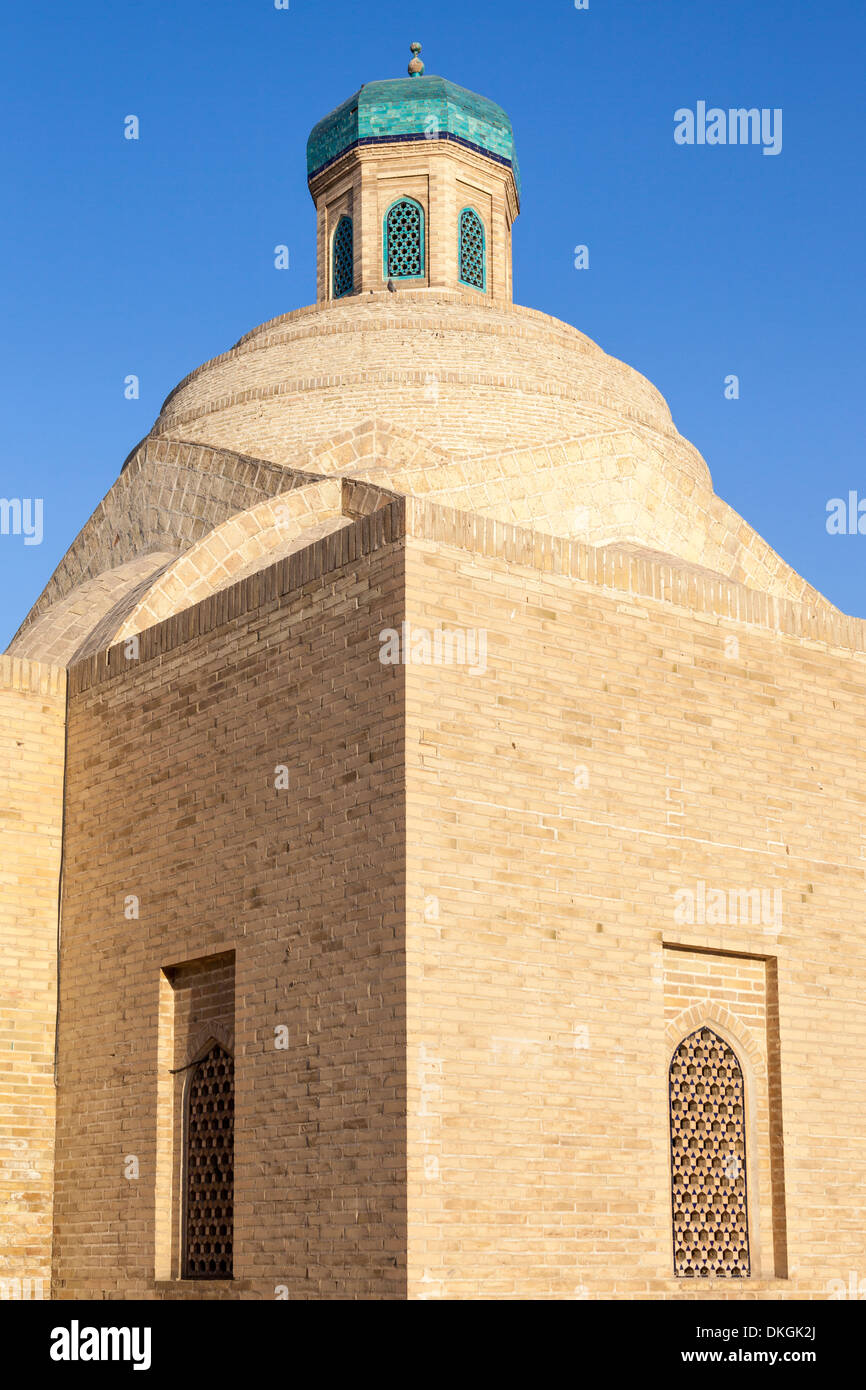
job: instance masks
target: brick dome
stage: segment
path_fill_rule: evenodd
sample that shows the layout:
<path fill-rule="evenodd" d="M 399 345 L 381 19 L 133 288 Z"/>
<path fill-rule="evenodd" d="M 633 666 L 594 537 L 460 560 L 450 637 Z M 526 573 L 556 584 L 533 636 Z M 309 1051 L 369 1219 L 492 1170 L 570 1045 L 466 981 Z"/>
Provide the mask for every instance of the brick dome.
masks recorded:
<path fill-rule="evenodd" d="M 512 229 L 519 207 L 511 121 L 498 105 L 441 78 L 423 76 L 413 43 L 412 78 L 370 83 L 315 126 L 307 146 L 311 196 L 316 207 L 317 302 L 256 326 L 227 351 L 196 368 L 169 394 L 149 435 L 133 450 L 108 494 L 68 550 L 10 645 L 11 654 L 69 663 L 137 633 L 324 540 L 336 548 L 355 520 L 402 498 L 411 523 L 424 530 L 427 506 L 449 509 L 478 535 L 500 525 L 519 529 L 535 555 L 565 540 L 587 550 L 575 573 L 627 574 L 669 591 L 674 573 L 709 586 L 727 581 L 775 601 L 807 602 L 823 614 L 836 612 L 715 493 L 704 458 L 678 433 L 662 394 L 641 374 L 559 319 L 513 304 Z"/>
<path fill-rule="evenodd" d="M 242 338 L 233 348 L 192 372 L 167 398 L 153 432 L 264 456 L 288 465 L 329 437 L 374 416 L 393 425 L 412 428 L 452 455 L 477 456 L 522 443 L 536 447 L 567 439 L 597 439 L 626 424 L 649 452 L 660 453 L 685 476 L 710 487 L 709 470 L 697 450 L 677 433 L 664 398 L 640 373 L 609 355 L 576 328 L 534 310 L 508 304 L 470 303 L 443 290 L 372 294 L 297 310 L 265 323 Z M 511 484 L 518 497 L 524 482 L 518 474 Z"/>

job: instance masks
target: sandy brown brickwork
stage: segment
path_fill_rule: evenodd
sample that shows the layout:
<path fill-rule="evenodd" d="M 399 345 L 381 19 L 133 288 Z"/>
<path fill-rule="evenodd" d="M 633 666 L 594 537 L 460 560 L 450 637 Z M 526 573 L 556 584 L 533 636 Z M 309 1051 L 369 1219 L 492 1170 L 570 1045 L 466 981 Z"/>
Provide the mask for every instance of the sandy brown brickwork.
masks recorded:
<path fill-rule="evenodd" d="M 648 381 L 568 325 L 530 310 L 440 290 L 374 293 L 300 310 L 266 323 L 190 375 L 170 394 L 150 436 L 132 453 L 118 480 L 64 557 L 9 649 L 17 655 L 68 664 L 204 596 L 220 557 L 224 584 L 342 524 L 333 508 L 325 518 L 315 486 L 335 475 L 362 477 L 398 492 L 598 548 L 620 546 L 713 572 L 757 592 L 832 610 L 831 606 L 713 491 L 706 465 L 697 450 L 677 433 L 664 400 Z M 270 534 L 287 492 L 294 490 L 295 524 L 282 545 Z"/>
<path fill-rule="evenodd" d="M 376 430 L 376 452 L 349 465 L 369 479 L 404 493 L 550 535 L 576 539 L 589 547 L 622 546 L 669 564 L 682 560 L 763 593 L 804 601 L 833 613 L 839 611 L 778 556 L 713 490 L 687 478 L 663 456 L 629 431 L 612 430 L 593 438 L 574 438 L 541 447 L 526 448 L 470 459 L 439 461 L 429 455 L 404 460 L 382 448 L 383 427 Z M 331 449 L 314 453 L 310 461 L 326 473 L 333 467 Z M 369 432 L 362 427 L 355 431 L 352 442 L 360 452 Z"/>
<path fill-rule="evenodd" d="M 67 873 L 61 967 L 64 1007 L 60 1045 L 54 1296 L 274 1298 L 279 1285 L 295 1297 L 405 1297 L 405 1056 L 403 671 L 379 663 L 376 633 L 399 620 L 403 599 L 403 556 L 397 504 L 371 515 L 144 633 L 138 663 L 125 662 L 122 646 L 79 663 L 71 672 Z M 157 1109 L 158 1084 L 178 1054 L 166 1045 L 165 969 L 228 951 L 235 951 L 236 1010 L 235 1280 L 231 1285 L 154 1279 L 165 1267 L 164 1229 L 158 1218 L 164 1191 L 165 1115 Z M 124 1159 L 138 1156 L 140 1179 L 124 1178 Z M 123 907 L 130 894 L 139 898 L 139 917 L 128 921 Z M 279 765 L 289 768 L 289 790 L 274 787 Z M 275 1029 L 288 1028 L 288 1049 L 275 1047 Z"/>
<path fill-rule="evenodd" d="M 115 630 L 142 593 L 142 581 L 154 580 L 168 563 L 238 511 L 314 480 L 248 455 L 178 441 L 145 439 L 130 455 L 115 482 L 66 553 L 10 645 L 13 654 L 69 664 L 81 644 L 100 622 L 106 625 L 103 645 L 109 645 Z"/>
<path fill-rule="evenodd" d="M 271 563 L 348 524 L 342 513 L 342 487 L 336 479 L 300 488 L 261 503 L 246 511 L 237 513 L 205 536 L 159 576 L 158 582 L 147 591 L 119 629 L 111 633 L 111 641 L 117 641 L 190 606 L 220 588 L 224 588 Z"/>
<path fill-rule="evenodd" d="M 47 1297 L 50 1283 L 52 1174 L 54 1150 L 54 1058 L 58 892 L 61 855 L 66 673 L 61 668 L 0 656 L 0 820 L 3 872 L 0 882 L 0 1112 L 0 1297 Z"/>
<path fill-rule="evenodd" d="M 745 1067 L 753 1144 L 755 1267 L 745 1286 L 714 1279 L 698 1296 L 819 1299 L 866 1262 L 858 1179 L 863 1139 L 862 1044 L 853 1021 L 866 972 L 861 916 L 864 867 L 859 811 L 866 789 L 856 755 L 866 679 L 862 623 L 634 555 L 616 555 L 414 499 L 388 501 L 362 480 L 344 480 L 341 507 L 351 524 L 143 632 L 138 663 L 117 647 L 77 664 L 70 673 L 69 808 L 63 943 L 54 1286 L 56 1296 L 272 1298 L 279 1287 L 296 1297 L 694 1297 L 672 1273 L 667 1071 L 677 1036 L 707 1020 L 735 1041 Z M 230 1286 L 177 1281 L 179 1160 L 172 1069 L 181 1053 L 171 972 L 233 950 L 236 970 L 236 1277 Z M 381 664 L 381 633 L 402 624 L 485 633 L 486 667 Z M 739 894 L 781 892 L 779 920 L 682 920 L 679 897 L 701 883 Z M 289 795 L 273 788 L 274 768 L 284 761 L 292 779 Z M 128 1155 L 140 1160 L 138 1181 L 122 1176 Z M 124 918 L 127 895 L 140 897 L 140 917 Z M 290 1047 L 274 1048 L 274 1028 L 286 1024 Z"/>
<path fill-rule="evenodd" d="M 333 299 L 332 270 L 333 236 L 341 215 L 352 216 L 354 236 L 354 294 L 366 296 L 384 288 L 383 226 L 389 207 L 402 196 L 416 200 L 423 210 L 426 246 L 423 284 L 434 289 L 448 289 L 468 302 L 512 299 L 511 228 L 518 211 L 517 194 L 511 170 L 451 141 L 427 140 L 418 143 L 384 144 L 351 150 L 312 179 L 310 190 L 317 208 L 317 299 L 320 304 Z M 462 286 L 458 274 L 459 212 L 467 205 L 476 208 L 485 229 L 486 287 L 484 291 Z"/>
<path fill-rule="evenodd" d="M 529 566 L 551 574 L 637 598 L 656 598 L 692 613 L 747 623 L 854 652 L 866 652 L 866 621 L 842 613 L 825 600 L 815 601 L 809 587 L 798 599 L 776 596 L 668 556 L 637 547 L 612 545 L 598 548 L 469 512 L 406 497 L 407 530 L 414 536 L 435 541 L 446 538 L 472 554 L 503 558 L 506 563 Z"/>
<path fill-rule="evenodd" d="M 671 462 L 707 485 L 710 471 L 696 449 L 678 435 L 663 397 L 641 374 L 610 356 L 571 326 L 527 308 L 472 299 L 448 291 L 399 289 L 297 310 L 265 324 L 192 373 L 169 394 L 153 433 L 251 452 L 294 466 L 298 453 L 376 414 L 393 426 L 411 426 L 451 453 L 472 454 L 604 432 L 629 421 L 656 446 L 669 445 Z"/>
<path fill-rule="evenodd" d="M 757 1080 L 761 1270 L 745 1287 L 720 1278 L 696 1290 L 702 1297 L 828 1298 L 834 1281 L 866 1268 L 862 1191 L 866 1102 L 863 1091 L 864 1039 L 857 1022 L 866 979 L 862 813 L 866 773 L 860 753 L 866 680 L 861 623 L 807 615 L 792 605 L 724 611 L 725 587 L 670 574 L 656 597 L 643 561 L 616 562 L 617 588 L 633 575 L 629 597 L 553 571 L 559 552 L 542 537 L 534 553 L 507 529 L 413 502 L 408 512 L 407 617 L 412 625 L 485 631 L 486 672 L 457 665 L 407 665 L 407 908 L 409 1297 L 696 1297 L 672 1272 L 668 1107 L 669 1017 L 727 1016 Z M 678 893 L 701 883 L 729 890 L 781 891 L 779 922 L 677 920 Z M 784 1214 L 771 1180 L 772 1137 L 767 1114 L 770 1095 L 784 1126 Z M 685 947 L 692 970 L 666 972 L 674 946 Z M 786 1216 L 788 1278 L 774 1277 L 773 1245 L 780 1267 Z M 845 649 L 846 631 L 861 649 Z"/>
<path fill-rule="evenodd" d="M 172 521 L 139 495 L 127 495 L 129 534 L 123 554 L 141 543 L 142 553 L 98 572 L 69 590 L 70 570 L 111 560 L 84 528 L 9 650 L 70 663 L 159 621 L 347 523 L 339 484 L 370 482 L 380 489 L 461 509 L 471 530 L 491 519 L 571 542 L 564 548 L 555 541 L 552 556 L 574 575 L 617 573 L 627 564 L 630 575 L 643 560 L 657 571 L 667 568 L 706 581 L 733 580 L 754 594 L 751 605 L 778 598 L 792 600 L 839 622 L 845 619 L 711 490 L 686 477 L 662 453 L 655 453 L 630 430 L 610 430 L 601 435 L 470 459 L 455 459 L 414 431 L 371 419 L 298 456 L 295 468 L 262 467 L 275 494 L 219 521 L 179 554 L 147 548 L 146 530 Z M 195 456 L 201 451 L 165 440 L 149 443 L 153 452 Z M 219 516 L 193 488 L 186 504 L 195 515 Z M 225 466 L 252 465 L 248 459 L 206 451 Z M 593 565 L 573 566 L 568 554 L 596 557 Z M 603 563 L 598 551 L 606 550 L 611 563 Z M 63 593 L 46 607 L 48 594 Z M 123 493 L 125 472 L 115 487 Z"/>

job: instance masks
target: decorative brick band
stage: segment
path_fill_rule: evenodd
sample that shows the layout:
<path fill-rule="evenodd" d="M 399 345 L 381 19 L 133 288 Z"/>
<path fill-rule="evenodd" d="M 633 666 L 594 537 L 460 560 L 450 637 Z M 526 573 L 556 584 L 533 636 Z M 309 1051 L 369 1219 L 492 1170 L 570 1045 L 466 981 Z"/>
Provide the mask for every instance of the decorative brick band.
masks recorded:
<path fill-rule="evenodd" d="M 246 353 L 308 337 L 319 340 L 328 335 L 357 331 L 412 330 L 420 326 L 438 332 L 455 328 L 454 318 L 447 313 L 434 315 L 438 305 L 461 310 L 460 329 L 475 325 L 487 333 L 517 340 L 536 341 L 541 337 L 611 364 L 648 386 L 669 420 L 670 416 L 664 397 L 646 377 L 618 359 L 609 357 L 592 339 L 564 321 L 525 306 L 473 299 L 469 308 L 464 294 L 437 287 L 433 289 L 400 289 L 400 302 L 412 306 L 411 311 L 395 312 L 394 296 L 383 291 L 340 302 L 305 306 L 269 320 L 243 335 L 232 347 L 189 372 L 170 392 L 160 408 L 163 414 L 173 398 L 199 376 Z"/>
<path fill-rule="evenodd" d="M 62 694 L 65 690 L 66 678 L 66 671 L 64 667 L 26 658 L 0 655 L 0 690 L 15 690 L 46 695 Z"/>
<path fill-rule="evenodd" d="M 399 498 L 228 588 L 140 633 L 139 661 L 156 658 L 191 639 L 260 607 L 406 536 L 447 545 L 588 585 L 679 607 L 690 613 L 704 613 L 859 654 L 866 652 L 866 620 L 818 611 L 805 604 L 773 597 L 728 580 L 712 578 L 690 568 L 616 552 L 612 547 L 601 549 L 413 498 Z M 71 695 L 122 674 L 128 664 L 120 643 L 83 660 L 69 670 Z M 15 658 L 3 657 L 3 662 L 32 666 Z"/>
<path fill-rule="evenodd" d="M 427 145 L 432 141 L 448 141 L 459 145 L 508 169 L 514 177 L 519 206 L 520 189 L 512 160 L 491 151 L 487 148 L 447 130 L 440 129 L 436 131 L 360 137 L 342 148 L 338 153 L 308 173 L 308 185 L 312 184 L 316 177 L 359 147 L 411 143 L 421 143 Z"/>
<path fill-rule="evenodd" d="M 705 574 L 685 564 L 665 563 L 647 557 L 630 555 L 613 547 L 595 548 L 574 540 L 528 530 L 478 514 L 444 507 L 415 498 L 406 498 L 406 530 L 409 535 L 525 566 L 546 573 L 561 575 L 592 586 L 670 604 L 694 613 L 704 613 L 858 653 L 866 652 L 866 620 L 763 593 L 734 581 Z"/>
<path fill-rule="evenodd" d="M 284 380 L 272 385 L 252 387 L 223 395 L 183 412 L 161 414 L 153 426 L 152 438 L 158 438 L 206 418 L 251 402 L 261 402 L 304 393 L 351 386 L 408 386 L 422 391 L 429 381 L 429 372 L 421 370 L 370 369 L 352 373 L 348 372 Z M 438 385 L 450 384 L 487 387 L 493 389 L 585 404 L 607 411 L 621 424 L 624 418 L 633 421 L 668 441 L 684 447 L 684 451 L 700 459 L 702 474 L 707 467 L 692 445 L 679 436 L 674 426 L 651 418 L 642 410 L 589 387 L 577 389 L 558 382 L 503 373 L 485 373 L 447 369 L 436 372 Z"/>
<path fill-rule="evenodd" d="M 319 313 L 326 317 L 324 322 L 306 322 L 303 318 L 267 332 L 253 330 L 230 349 L 207 361 L 187 374 L 169 393 L 162 404 L 160 414 L 164 414 L 174 397 L 200 376 L 215 368 L 252 353 L 308 340 L 319 342 L 329 337 L 385 331 L 411 331 L 419 328 L 438 333 L 454 330 L 454 321 L 442 315 L 433 315 L 426 306 L 419 306 L 414 312 L 383 315 L 372 322 L 365 312 L 369 307 L 368 301 L 382 296 L 371 296 L 360 299 L 314 306 L 296 314 Z M 540 335 L 535 325 L 482 322 L 478 326 L 481 331 L 494 337 L 526 341 L 537 340 Z M 591 357 L 601 351 L 575 329 L 558 336 L 575 352 Z M 479 306 L 473 298 L 470 312 L 493 317 L 502 304 Z M 400 297 L 423 295 L 431 292 L 400 289 Z M 467 298 L 454 292 L 452 301 L 466 306 Z M 351 306 L 357 317 L 349 317 L 344 311 Z M 444 299 L 448 292 L 436 289 L 435 294 Z M 662 406 L 667 409 L 665 401 L 653 386 Z"/>

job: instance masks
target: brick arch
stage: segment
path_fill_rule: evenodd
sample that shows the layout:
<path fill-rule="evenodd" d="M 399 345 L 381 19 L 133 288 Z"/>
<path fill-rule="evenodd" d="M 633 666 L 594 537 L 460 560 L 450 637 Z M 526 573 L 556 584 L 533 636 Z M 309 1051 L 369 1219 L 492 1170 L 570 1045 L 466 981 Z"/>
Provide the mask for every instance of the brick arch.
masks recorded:
<path fill-rule="evenodd" d="M 748 1202 L 748 1224 L 752 1263 L 752 1277 L 759 1277 L 764 1265 L 761 1222 L 762 1190 L 758 1130 L 759 1092 L 767 1086 L 767 1068 L 758 1042 L 746 1024 L 723 1004 L 704 1000 L 682 1011 L 668 1022 L 665 1029 L 666 1050 L 665 1071 L 667 1091 L 669 1069 L 674 1053 L 683 1040 L 704 1026 L 718 1034 L 734 1051 L 743 1075 L 746 1112 L 746 1153 L 747 1170 L 750 1174 L 747 1184 Z"/>
<path fill-rule="evenodd" d="M 672 557 L 693 567 L 779 598 L 809 603 L 835 614 L 834 606 L 795 572 L 735 511 L 712 491 L 691 479 L 667 455 L 629 428 L 595 432 L 543 445 L 463 457 L 437 456 L 427 444 L 414 455 L 384 442 L 410 439 L 410 435 L 369 425 L 370 439 L 378 428 L 384 443 L 379 448 L 365 447 L 363 431 L 352 432 L 333 447 L 343 469 L 352 468 L 371 481 L 443 505 L 555 535 L 577 539 L 595 547 L 626 545 L 654 553 L 657 559 Z M 332 466 L 323 454 L 313 454 L 308 464 L 326 472 Z"/>
<path fill-rule="evenodd" d="M 358 470 L 368 471 L 375 468 L 382 474 L 384 480 L 397 469 L 419 470 L 424 471 L 452 464 L 453 455 L 430 441 L 421 433 L 405 426 L 396 426 L 376 417 L 372 417 L 340 432 L 326 441 L 298 456 L 294 466 L 305 471 L 328 476 L 352 474 Z"/>
<path fill-rule="evenodd" d="M 40 613 L 20 631 L 9 647 L 10 654 L 65 666 L 69 665 L 89 649 L 91 637 L 107 624 L 112 632 L 120 619 L 116 615 L 125 611 L 177 557 L 177 551 L 157 550 L 96 574 Z"/>
<path fill-rule="evenodd" d="M 185 1066 L 190 1068 L 205 1056 L 213 1043 L 216 1043 L 233 1057 L 235 1052 L 235 1035 L 233 1027 L 210 1021 L 196 1030 L 189 1041 L 187 1049 Z"/>
<path fill-rule="evenodd" d="M 185 552 L 227 519 L 261 501 L 307 485 L 316 479 L 287 467 L 225 449 L 174 439 L 155 439 L 149 435 L 129 456 L 120 474 L 66 552 L 9 645 L 10 654 L 68 661 L 89 633 L 123 595 L 126 566 L 138 564 L 137 579 L 143 577 L 154 555 L 162 565 Z M 81 618 L 60 654 L 50 656 L 29 632 L 58 604 L 69 600 L 69 610 Z M 65 623 L 64 610 L 59 608 L 44 631 L 51 644 Z M 102 588 L 115 590 L 103 603 L 98 599 Z"/>
<path fill-rule="evenodd" d="M 105 645 L 118 642 L 193 605 L 317 539 L 350 523 L 342 511 L 342 484 L 336 479 L 315 483 L 269 499 L 235 515 L 212 530 L 161 573 Z"/>
<path fill-rule="evenodd" d="M 665 1030 L 665 1037 L 668 1048 L 668 1062 L 685 1037 L 705 1026 L 715 1031 L 721 1030 L 719 1035 L 734 1049 L 741 1065 L 745 1062 L 750 1066 L 752 1083 L 766 1080 L 766 1066 L 760 1046 L 749 1028 L 723 1004 L 703 1002 L 689 1007 L 667 1023 Z"/>

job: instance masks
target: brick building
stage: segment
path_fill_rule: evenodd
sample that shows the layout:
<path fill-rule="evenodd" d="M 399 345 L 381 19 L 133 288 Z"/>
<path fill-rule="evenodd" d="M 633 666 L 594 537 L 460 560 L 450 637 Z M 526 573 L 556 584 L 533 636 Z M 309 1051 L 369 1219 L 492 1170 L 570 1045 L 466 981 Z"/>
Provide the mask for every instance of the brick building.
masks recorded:
<path fill-rule="evenodd" d="M 416 51 L 409 78 L 368 84 L 313 129 L 307 152 L 318 239 L 318 303 L 267 322 L 181 382 L 64 558 L 0 662 L 2 741 L 0 1275 L 6 1289 L 73 1298 L 832 1298 L 864 1269 L 864 873 L 866 629 L 811 588 L 715 493 L 705 461 L 677 432 L 663 398 L 646 380 L 568 325 L 512 303 L 511 241 L 521 190 L 511 124 L 495 104 L 424 72 Z"/>

